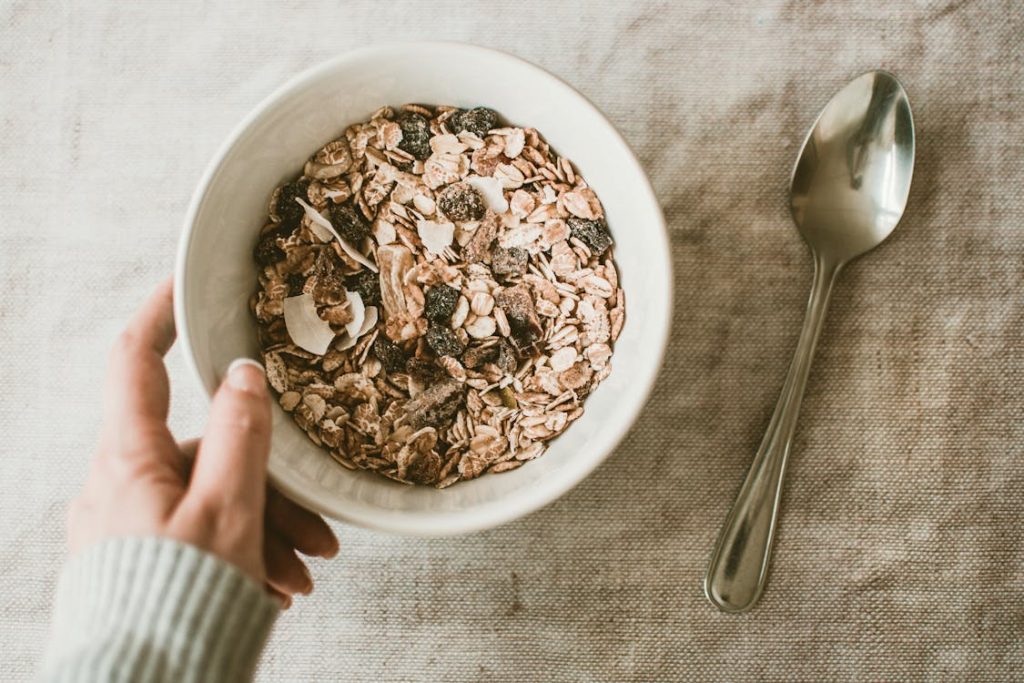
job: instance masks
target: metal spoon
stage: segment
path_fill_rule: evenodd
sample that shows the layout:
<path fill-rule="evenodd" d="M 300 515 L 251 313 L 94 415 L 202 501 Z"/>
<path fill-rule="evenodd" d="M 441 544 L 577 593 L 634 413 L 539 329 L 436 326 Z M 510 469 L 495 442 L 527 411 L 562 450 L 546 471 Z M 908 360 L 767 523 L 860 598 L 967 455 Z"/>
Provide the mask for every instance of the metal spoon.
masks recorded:
<path fill-rule="evenodd" d="M 814 257 L 814 277 L 802 332 L 776 408 L 747 477 L 722 530 L 705 579 L 706 596 L 725 612 L 742 612 L 754 606 L 764 586 L 779 505 L 783 475 L 810 366 L 834 282 L 843 265 L 881 243 L 892 232 L 904 212 L 911 182 L 915 152 L 914 128 L 907 93 L 893 75 L 883 71 L 873 71 L 856 78 L 833 97 L 820 114 L 804 144 L 792 175 L 790 205 L 793 218 Z"/>

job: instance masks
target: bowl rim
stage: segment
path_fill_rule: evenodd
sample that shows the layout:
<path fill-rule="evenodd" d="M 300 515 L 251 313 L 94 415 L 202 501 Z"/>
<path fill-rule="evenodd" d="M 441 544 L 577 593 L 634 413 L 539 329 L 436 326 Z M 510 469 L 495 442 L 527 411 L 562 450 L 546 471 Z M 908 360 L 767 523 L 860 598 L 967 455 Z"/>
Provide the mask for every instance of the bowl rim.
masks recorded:
<path fill-rule="evenodd" d="M 548 479 L 504 497 L 478 505 L 468 511 L 402 512 L 367 514 L 360 510 L 347 509 L 340 497 L 327 504 L 277 477 L 268 462 L 268 480 L 282 493 L 305 507 L 345 522 L 373 530 L 411 536 L 430 537 L 454 536 L 497 527 L 546 506 L 575 487 L 612 454 L 635 423 L 648 402 L 663 363 L 671 329 L 674 293 L 672 259 L 665 218 L 648 176 L 630 145 L 596 105 L 569 83 L 541 67 L 515 55 L 497 49 L 456 41 L 386 41 L 354 49 L 314 65 L 291 77 L 265 97 L 236 124 L 208 163 L 190 199 L 179 241 L 174 272 L 174 316 L 186 363 L 210 400 L 215 389 L 208 385 L 197 363 L 192 344 L 185 300 L 186 268 L 196 222 L 211 182 L 241 137 L 272 108 L 315 79 L 350 64 L 396 50 L 445 50 L 490 57 L 514 63 L 535 78 L 563 91 L 594 116 L 605 127 L 605 133 L 621 147 L 629 167 L 626 171 L 639 179 L 644 194 L 636 199 L 650 205 L 658 230 L 654 252 L 661 252 L 664 301 L 660 334 L 655 340 L 649 370 L 640 379 L 643 384 L 637 401 L 626 408 L 602 447 L 575 457 L 577 463 L 566 476 Z"/>

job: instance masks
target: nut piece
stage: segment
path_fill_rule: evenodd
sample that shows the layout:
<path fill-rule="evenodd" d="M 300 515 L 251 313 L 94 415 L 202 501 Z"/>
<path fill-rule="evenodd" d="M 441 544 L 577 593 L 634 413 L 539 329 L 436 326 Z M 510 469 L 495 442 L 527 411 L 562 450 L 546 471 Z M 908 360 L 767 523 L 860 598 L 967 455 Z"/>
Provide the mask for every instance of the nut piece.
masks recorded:
<path fill-rule="evenodd" d="M 463 249 L 463 256 L 469 263 L 489 262 L 491 257 L 491 245 L 497 237 L 499 230 L 498 218 L 492 213 L 488 213 L 474 232 L 470 240 Z"/>
<path fill-rule="evenodd" d="M 454 380 L 448 380 L 433 385 L 406 404 L 407 414 L 407 423 L 414 429 L 421 429 L 428 426 L 439 428 L 447 425 L 454 417 L 456 413 L 465 401 L 465 393 L 462 385 Z"/>
<path fill-rule="evenodd" d="M 528 288 L 525 284 L 521 284 L 500 291 L 496 297 L 496 303 L 503 311 L 508 320 L 513 337 L 521 348 L 530 345 L 542 335 L 542 328 L 536 313 L 533 301 Z"/>
<path fill-rule="evenodd" d="M 529 255 L 526 250 L 518 247 L 507 248 L 499 246 L 493 250 L 491 262 L 493 272 L 500 277 L 505 277 L 522 274 L 528 269 L 528 259 Z"/>

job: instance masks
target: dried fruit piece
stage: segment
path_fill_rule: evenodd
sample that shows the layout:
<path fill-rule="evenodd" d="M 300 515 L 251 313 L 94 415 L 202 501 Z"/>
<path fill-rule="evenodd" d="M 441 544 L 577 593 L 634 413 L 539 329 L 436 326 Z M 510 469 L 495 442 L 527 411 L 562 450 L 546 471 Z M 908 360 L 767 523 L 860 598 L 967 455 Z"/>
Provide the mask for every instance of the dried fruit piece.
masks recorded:
<path fill-rule="evenodd" d="M 313 285 L 311 289 L 311 294 L 318 305 L 336 305 L 345 301 L 345 283 L 340 271 L 338 259 L 331 249 L 320 249 L 314 268 Z"/>
<path fill-rule="evenodd" d="M 300 178 L 282 186 L 279 191 L 275 207 L 275 211 L 280 219 L 282 224 L 294 228 L 301 221 L 304 211 L 302 207 L 296 202 L 296 198 L 306 200 L 310 181 L 305 178 Z"/>
<path fill-rule="evenodd" d="M 541 337 L 542 329 L 528 287 L 524 284 L 519 284 L 513 287 L 501 290 L 496 297 L 496 303 L 504 312 L 509 322 L 513 336 L 521 350 Z"/>
<path fill-rule="evenodd" d="M 341 237 L 354 245 L 359 245 L 370 233 L 370 227 L 361 214 L 354 209 L 349 203 L 332 205 L 329 211 L 331 223 L 335 230 Z"/>
<path fill-rule="evenodd" d="M 307 279 L 304 275 L 294 273 L 287 276 L 288 292 L 289 296 L 299 295 L 303 292 Z"/>
<path fill-rule="evenodd" d="M 464 345 L 450 328 L 444 325 L 436 324 L 432 324 L 428 329 L 425 338 L 427 343 L 437 356 L 447 356 L 460 357 L 465 349 Z"/>
<path fill-rule="evenodd" d="M 446 374 L 444 370 L 436 364 L 427 360 L 415 357 L 412 357 L 406 360 L 404 371 L 411 377 L 421 384 L 426 385 L 430 385 L 445 378 Z"/>
<path fill-rule="evenodd" d="M 406 355 L 400 346 L 392 342 L 382 335 L 378 335 L 373 344 L 373 352 L 377 358 L 388 372 L 400 372 L 405 369 L 406 359 Z"/>
<path fill-rule="evenodd" d="M 491 261 L 491 267 L 494 274 L 500 277 L 505 277 L 512 276 L 524 273 L 528 268 L 528 261 L 529 255 L 526 250 L 518 247 L 505 248 L 505 247 L 498 246 L 493 249 Z"/>
<path fill-rule="evenodd" d="M 425 296 L 424 316 L 432 322 L 445 323 L 449 321 L 456 307 L 459 296 L 459 290 L 444 284 L 439 284 L 427 289 Z"/>
<path fill-rule="evenodd" d="M 457 134 L 463 131 L 468 131 L 481 138 L 485 137 L 489 131 L 497 126 L 498 120 L 497 113 L 489 108 L 477 107 L 469 110 L 457 112 L 449 119 L 448 124 L 453 133 Z"/>
<path fill-rule="evenodd" d="M 350 276 L 345 279 L 345 288 L 359 294 L 364 304 L 371 306 L 375 306 L 381 304 L 380 285 L 380 279 L 378 274 L 363 269 L 354 275 Z"/>
<path fill-rule="evenodd" d="M 450 423 L 465 400 L 465 393 L 463 385 L 453 380 L 447 380 L 432 385 L 417 397 L 411 400 L 406 404 L 407 416 L 407 423 L 414 429 L 420 429 L 427 426 L 438 428 L 442 427 Z"/>
<path fill-rule="evenodd" d="M 253 255 L 254 259 L 259 266 L 265 267 L 281 261 L 286 258 L 286 253 L 277 245 L 277 231 L 273 231 L 261 237 L 254 248 Z"/>
<path fill-rule="evenodd" d="M 483 197 L 477 189 L 465 182 L 458 182 L 447 186 L 441 192 L 437 200 L 437 206 L 448 219 L 458 222 L 478 221 L 483 218 L 486 210 Z"/>
<path fill-rule="evenodd" d="M 497 237 L 499 230 L 498 217 L 492 213 L 488 213 L 473 233 L 472 237 L 463 249 L 463 255 L 467 262 L 473 263 L 490 261 L 491 246 Z"/>
<path fill-rule="evenodd" d="M 511 374 L 516 370 L 518 363 L 516 353 L 512 346 L 506 341 L 502 339 L 497 346 L 498 351 L 494 363 L 500 370 L 507 374 Z"/>
<path fill-rule="evenodd" d="M 570 230 L 571 235 L 585 244 L 594 255 L 602 255 L 613 242 L 604 220 L 591 220 L 575 217 L 570 217 L 566 221 Z"/>
<path fill-rule="evenodd" d="M 425 117 L 417 113 L 409 111 L 404 111 L 396 117 L 395 121 L 401 129 L 402 138 L 397 147 L 420 160 L 425 160 L 431 155 L 429 122 Z"/>
<path fill-rule="evenodd" d="M 302 207 L 311 220 L 311 225 L 319 227 L 315 230 L 322 241 L 330 241 L 331 237 L 335 238 L 342 249 L 351 259 L 377 273 L 377 266 L 348 241 L 342 237 L 334 228 L 330 221 L 314 208 L 299 198 L 295 200 Z"/>
<path fill-rule="evenodd" d="M 466 367 L 472 369 L 476 369 L 487 363 L 492 363 L 497 359 L 499 351 L 498 345 L 492 345 L 484 347 L 477 346 L 467 348 L 463 356 L 463 360 Z"/>

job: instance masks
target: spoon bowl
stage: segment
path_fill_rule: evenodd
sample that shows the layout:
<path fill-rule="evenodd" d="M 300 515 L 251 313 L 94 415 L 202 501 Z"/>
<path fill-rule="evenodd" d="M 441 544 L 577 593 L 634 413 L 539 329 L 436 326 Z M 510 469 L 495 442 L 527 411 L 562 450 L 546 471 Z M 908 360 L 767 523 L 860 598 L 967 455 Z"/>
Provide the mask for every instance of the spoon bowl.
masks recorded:
<path fill-rule="evenodd" d="M 794 222 L 812 249 L 841 264 L 875 247 L 888 237 L 904 213 L 910 188 L 915 154 L 914 129 L 907 93 L 895 77 L 885 71 L 871 71 L 853 80 L 834 96 L 819 116 L 806 139 L 793 171 L 790 206 Z"/>
<path fill-rule="evenodd" d="M 809 132 L 793 172 L 790 205 L 794 220 L 814 257 L 814 278 L 802 332 L 782 391 L 760 447 L 720 535 L 705 580 L 705 593 L 714 605 L 727 612 L 741 612 L 751 608 L 759 598 L 765 584 L 781 495 L 783 476 L 810 367 L 834 282 L 843 264 L 882 243 L 897 225 L 906 207 L 914 164 L 914 129 L 908 98 L 901 84 L 888 72 L 874 70 L 855 79 L 832 97 Z"/>

